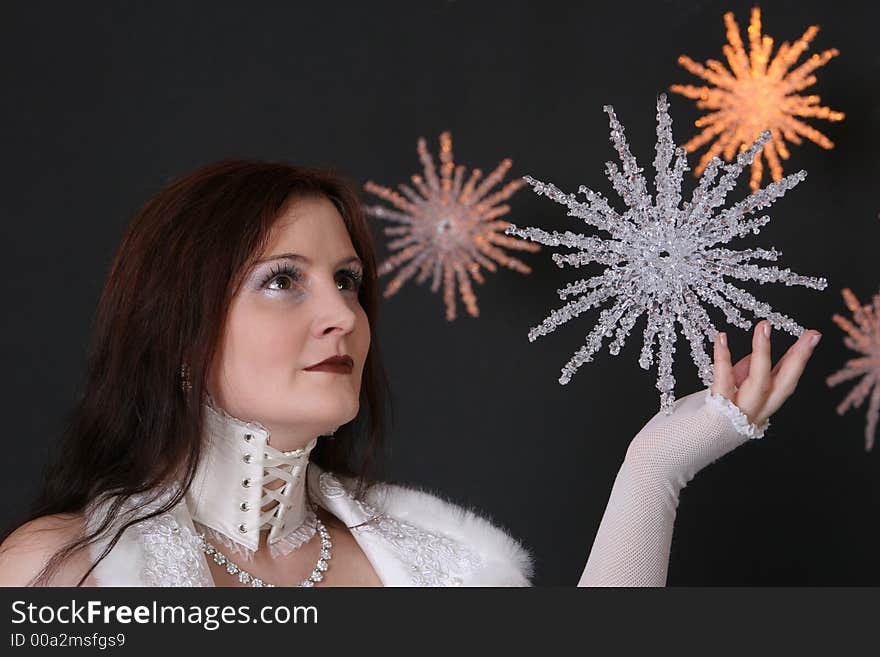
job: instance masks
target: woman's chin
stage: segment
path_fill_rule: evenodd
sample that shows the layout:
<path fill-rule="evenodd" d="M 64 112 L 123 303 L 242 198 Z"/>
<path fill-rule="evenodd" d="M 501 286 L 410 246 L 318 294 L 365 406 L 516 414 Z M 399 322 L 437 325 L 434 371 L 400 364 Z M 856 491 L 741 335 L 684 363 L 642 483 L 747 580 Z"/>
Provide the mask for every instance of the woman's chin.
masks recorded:
<path fill-rule="evenodd" d="M 340 426 L 349 422 L 356 417 L 359 409 L 358 402 L 350 403 L 329 405 L 321 409 L 323 412 L 315 414 L 311 423 L 318 428 L 318 433 L 322 435 L 333 431 Z"/>

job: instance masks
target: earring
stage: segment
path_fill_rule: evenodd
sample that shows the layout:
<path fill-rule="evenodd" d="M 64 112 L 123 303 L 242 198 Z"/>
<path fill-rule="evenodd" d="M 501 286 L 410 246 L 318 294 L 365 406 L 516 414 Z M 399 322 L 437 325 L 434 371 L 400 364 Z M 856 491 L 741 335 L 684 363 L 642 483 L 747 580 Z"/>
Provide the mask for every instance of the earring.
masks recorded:
<path fill-rule="evenodd" d="M 186 363 L 182 363 L 180 369 L 181 389 L 186 392 L 192 389 L 192 385 L 189 376 L 189 369 Z"/>

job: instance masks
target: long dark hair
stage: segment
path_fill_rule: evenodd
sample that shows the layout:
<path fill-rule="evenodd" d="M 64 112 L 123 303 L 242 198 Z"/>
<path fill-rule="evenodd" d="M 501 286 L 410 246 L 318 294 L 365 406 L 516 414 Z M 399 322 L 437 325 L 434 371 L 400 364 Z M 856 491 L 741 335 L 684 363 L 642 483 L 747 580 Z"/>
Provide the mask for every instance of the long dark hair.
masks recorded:
<path fill-rule="evenodd" d="M 82 584 L 130 525 L 168 511 L 182 499 L 196 471 L 201 452 L 202 404 L 207 374 L 222 337 L 227 310 L 249 268 L 267 245 L 271 228 L 292 198 L 320 195 L 332 200 L 343 218 L 364 273 L 359 295 L 373 335 L 363 372 L 360 411 L 355 419 L 336 430 L 334 439 L 320 441 L 309 456 L 318 466 L 356 479 L 359 494 L 371 483 L 377 453 L 381 445 L 387 385 L 375 337 L 378 302 L 375 256 L 371 235 L 353 186 L 334 174 L 286 164 L 225 159 L 204 167 L 169 184 L 141 208 L 126 231 L 114 259 L 96 311 L 94 329 L 81 394 L 69 416 L 59 448 L 45 470 L 42 490 L 32 511 L 21 522 L 52 514 L 81 514 L 98 498 L 113 501 L 99 525 L 57 551 L 31 584 L 44 584 L 68 556 L 96 541 L 122 516 L 126 501 L 137 495 L 147 503 L 157 500 L 169 482 L 180 483 L 174 496 L 153 512 L 126 520 L 78 583 Z M 181 363 L 186 361 L 191 389 L 184 391 L 180 384 Z"/>

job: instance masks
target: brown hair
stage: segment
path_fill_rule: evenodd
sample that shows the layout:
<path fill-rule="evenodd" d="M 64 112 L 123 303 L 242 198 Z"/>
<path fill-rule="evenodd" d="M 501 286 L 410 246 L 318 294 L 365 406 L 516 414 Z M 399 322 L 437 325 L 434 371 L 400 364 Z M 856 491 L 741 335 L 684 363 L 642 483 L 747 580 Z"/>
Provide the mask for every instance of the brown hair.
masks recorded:
<path fill-rule="evenodd" d="M 48 514 L 83 513 L 94 499 L 113 498 L 114 502 L 98 527 L 56 552 L 32 583 L 44 583 L 67 557 L 98 539 L 121 514 L 125 501 L 137 493 L 154 502 L 169 482 L 181 482 L 179 492 L 156 511 L 125 522 L 78 585 L 109 552 L 129 525 L 167 511 L 182 499 L 196 471 L 201 451 L 202 403 L 209 366 L 219 349 L 228 307 L 252 263 L 264 251 L 272 226 L 293 197 L 323 195 L 335 204 L 343 219 L 354 247 L 363 264 L 363 281 L 358 295 L 374 334 L 363 371 L 360 411 L 355 419 L 336 430 L 334 439 L 319 441 L 309 458 L 325 469 L 356 478 L 359 494 L 369 485 L 381 440 L 387 385 L 375 337 L 378 301 L 375 256 L 370 232 L 353 187 L 335 174 L 285 164 L 226 159 L 203 167 L 169 184 L 142 207 L 126 231 L 112 264 L 99 302 L 82 392 L 69 418 L 57 455 L 46 469 L 41 497 L 23 522 Z M 184 392 L 180 385 L 180 363 L 187 362 L 191 389 Z"/>

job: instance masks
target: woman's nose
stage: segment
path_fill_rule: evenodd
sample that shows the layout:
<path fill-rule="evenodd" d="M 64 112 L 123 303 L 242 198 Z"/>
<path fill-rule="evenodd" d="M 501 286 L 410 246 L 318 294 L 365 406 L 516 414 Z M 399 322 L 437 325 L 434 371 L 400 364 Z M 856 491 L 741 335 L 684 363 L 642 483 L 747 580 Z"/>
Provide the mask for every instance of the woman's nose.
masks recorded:
<path fill-rule="evenodd" d="M 316 296 L 316 304 L 315 331 L 318 336 L 334 332 L 348 333 L 354 328 L 357 316 L 352 304 L 358 302 L 352 294 L 340 290 L 335 282 L 323 285 L 321 294 Z"/>

